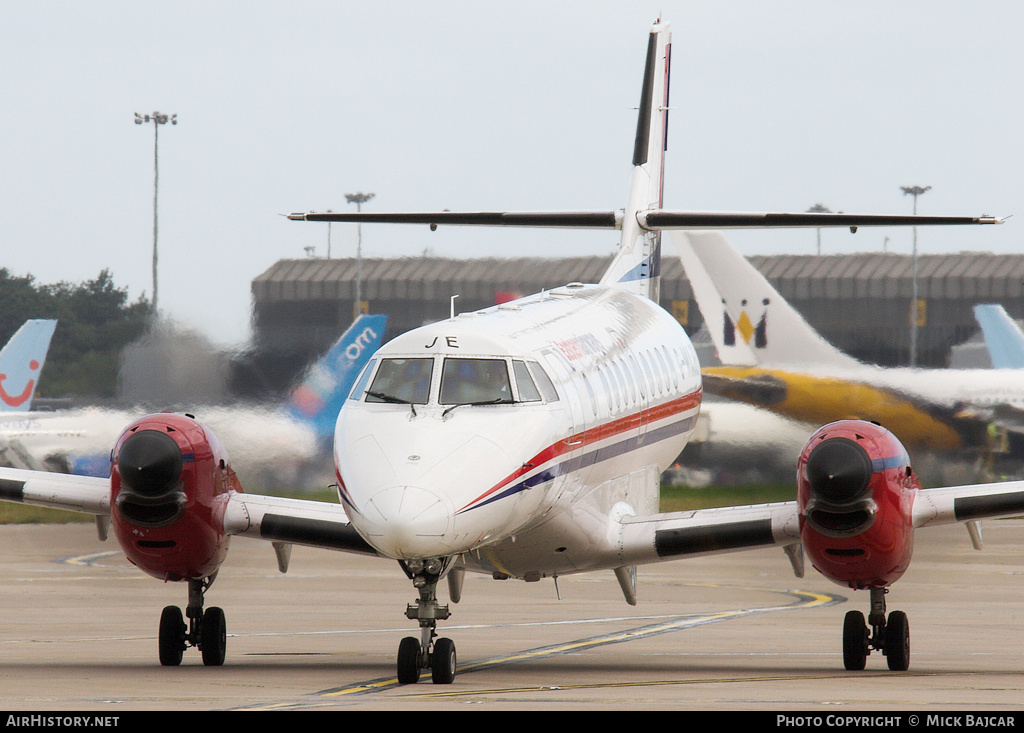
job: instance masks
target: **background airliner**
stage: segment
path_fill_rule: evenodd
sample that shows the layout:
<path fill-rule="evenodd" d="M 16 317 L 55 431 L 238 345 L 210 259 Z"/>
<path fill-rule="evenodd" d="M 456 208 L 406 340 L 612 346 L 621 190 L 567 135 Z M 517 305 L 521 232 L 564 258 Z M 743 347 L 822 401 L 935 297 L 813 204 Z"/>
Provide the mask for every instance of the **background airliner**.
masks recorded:
<path fill-rule="evenodd" d="M 722 365 L 704 367 L 704 385 L 709 392 L 763 407 L 796 420 L 817 424 L 845 418 L 861 418 L 894 427 L 907 447 L 926 451 L 988 450 L 989 427 L 993 422 L 1019 427 L 1003 419 L 1004 412 L 1024 408 L 1024 382 L 1016 369 L 951 370 L 877 366 L 862 363 L 829 344 L 719 232 L 676 232 L 672 237 Z"/>
<path fill-rule="evenodd" d="M 992 367 L 1002 369 L 1024 369 L 1024 331 L 1007 313 L 1001 304 L 989 303 L 974 305 L 974 314 L 982 330 L 985 344 L 991 357 Z"/>
<path fill-rule="evenodd" d="M 30 410 L 34 396 L 57 321 L 46 319 L 32 319 L 25 322 L 11 337 L 0 352 L 0 412 L 21 412 Z"/>
<path fill-rule="evenodd" d="M 658 512 L 658 476 L 687 444 L 702 397 L 700 365 L 683 327 L 657 304 L 661 229 L 715 226 L 840 226 L 993 223 L 994 218 L 929 218 L 786 214 L 710 214 L 662 210 L 671 44 L 667 24 L 656 23 L 649 34 L 629 196 L 623 209 L 597 212 L 430 212 L 414 214 L 294 215 L 297 220 L 590 227 L 622 230 L 618 254 L 599 284 L 574 284 L 416 329 L 384 345 L 363 371 L 338 417 L 334 439 L 339 505 L 243 493 L 224 447 L 208 428 L 187 415 L 149 414 L 128 425 L 113 444 L 111 480 L 12 470 L 0 470 L 0 499 L 69 508 L 110 518 L 112 533 L 132 563 L 161 580 L 188 584 L 187 624 L 179 608 L 169 605 L 160 616 L 160 663 L 178 665 L 187 646 L 198 646 L 205 664 L 223 664 L 226 650 L 225 613 L 203 602 L 227 553 L 230 536 L 242 534 L 271 542 L 285 571 L 292 543 L 371 555 L 397 564 L 418 596 L 404 611 L 421 631 L 400 641 L 396 667 L 399 682 L 412 683 L 428 668 L 435 683 L 451 683 L 456 671 L 455 644 L 435 632 L 451 611 L 438 599 L 437 586 L 446 580 L 450 601 L 460 602 L 465 572 L 534 581 L 582 571 L 614 574 L 628 603 L 637 603 L 637 565 L 766 546 L 783 547 L 799 572 L 805 549 L 817 569 L 843 586 L 871 589 L 872 617 L 851 611 L 844 628 L 846 666 L 863 667 L 871 647 L 882 650 L 895 670 L 909 665 L 909 635 L 905 614 L 885 614 L 884 592 L 908 564 L 915 527 L 1024 511 L 1024 484 L 972 486 L 922 492 L 894 435 L 870 423 L 846 422 L 827 426 L 811 436 L 799 460 L 797 502 L 667 514 Z"/>
<path fill-rule="evenodd" d="M 240 473 L 249 486 L 304 488 L 324 485 L 331 474 L 331 446 L 335 417 L 358 374 L 383 341 L 388 316 L 361 314 L 318 361 L 310 366 L 284 404 L 257 404 L 197 405 L 191 408 L 235 449 L 236 459 L 241 461 Z M 110 448 L 125 425 L 140 414 L 126 409 L 80 408 L 0 414 L 0 447 L 8 446 L 7 462 L 18 468 L 30 468 L 104 477 L 110 476 Z"/>

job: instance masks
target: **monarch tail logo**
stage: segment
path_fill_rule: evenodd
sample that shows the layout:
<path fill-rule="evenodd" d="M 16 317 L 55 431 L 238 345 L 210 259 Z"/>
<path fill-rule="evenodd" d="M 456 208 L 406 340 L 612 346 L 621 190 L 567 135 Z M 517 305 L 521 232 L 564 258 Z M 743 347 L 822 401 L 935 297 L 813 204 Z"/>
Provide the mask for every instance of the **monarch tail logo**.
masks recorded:
<path fill-rule="evenodd" d="M 741 303 L 740 317 L 734 322 L 726 306 L 725 300 L 722 301 L 723 307 L 723 340 L 726 346 L 736 346 L 737 334 L 745 344 L 761 349 L 766 348 L 768 344 L 767 335 L 767 309 L 770 299 L 766 298 L 761 301 L 762 310 L 756 326 L 747 311 L 748 302 L 745 298 Z"/>

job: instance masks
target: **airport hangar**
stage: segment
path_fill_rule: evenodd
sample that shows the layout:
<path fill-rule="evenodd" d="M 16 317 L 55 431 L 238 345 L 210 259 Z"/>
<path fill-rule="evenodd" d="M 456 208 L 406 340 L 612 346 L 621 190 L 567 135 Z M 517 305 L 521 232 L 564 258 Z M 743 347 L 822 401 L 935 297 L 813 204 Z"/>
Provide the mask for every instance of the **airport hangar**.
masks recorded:
<path fill-rule="evenodd" d="M 431 257 L 339 259 L 309 258 L 280 260 L 252 281 L 254 345 L 248 356 L 249 368 L 258 371 L 264 390 L 284 392 L 303 367 L 326 350 L 353 320 L 358 280 L 365 311 L 389 315 L 385 342 L 406 330 L 449 317 L 453 295 L 456 313 L 477 310 L 518 296 L 548 290 L 573 282 L 598 282 L 612 256 L 568 258 L 507 258 L 455 259 Z M 785 298 L 827 339 L 842 350 L 866 362 L 889 366 L 909 364 L 910 317 L 913 288 L 913 260 L 908 254 L 864 253 L 860 254 L 752 256 L 750 260 Z M 952 349 L 978 333 L 972 306 L 984 302 L 1002 303 L 1012 318 L 1024 318 L 1024 254 L 967 253 L 917 256 L 919 302 L 918 365 L 932 367 L 948 366 Z M 678 258 L 665 257 L 662 266 L 661 304 L 678 318 L 697 342 L 704 322 Z"/>

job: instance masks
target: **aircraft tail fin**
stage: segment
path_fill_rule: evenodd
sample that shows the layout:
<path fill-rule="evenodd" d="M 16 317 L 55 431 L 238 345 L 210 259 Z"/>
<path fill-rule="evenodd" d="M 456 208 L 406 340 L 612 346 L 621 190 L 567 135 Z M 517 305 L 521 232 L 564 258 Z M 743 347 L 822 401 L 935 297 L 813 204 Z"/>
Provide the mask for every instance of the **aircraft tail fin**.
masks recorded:
<path fill-rule="evenodd" d="M 844 367 L 859 364 L 856 360 L 828 343 L 806 321 L 772 286 L 763 275 L 718 232 L 693 232 L 673 231 L 671 235 L 702 314 L 723 364 L 741 366 L 821 366 Z"/>
<path fill-rule="evenodd" d="M 994 368 L 1024 368 L 1024 332 L 1009 316 L 1001 304 L 975 304 L 974 309 L 975 317 L 982 329 L 984 340 L 989 352 Z"/>
<path fill-rule="evenodd" d="M 56 320 L 30 319 L 23 324 L 10 339 L 0 352 L 0 412 L 21 411 L 30 410 L 38 382 L 57 322 Z"/>
<path fill-rule="evenodd" d="M 639 216 L 662 208 L 663 202 L 665 153 L 667 148 L 667 136 L 671 58 L 671 33 L 668 24 L 658 21 L 650 31 L 634 148 L 632 177 L 626 206 L 622 219 L 619 249 L 601 283 L 621 288 L 657 301 L 659 297 L 661 266 L 661 231 L 641 227 Z"/>
<path fill-rule="evenodd" d="M 331 347 L 325 355 L 308 369 L 301 382 L 292 392 L 289 403 L 289 412 L 296 420 L 310 424 L 319 436 L 326 438 L 332 436 L 339 412 L 355 380 L 365 365 L 381 345 L 386 327 L 387 316 L 361 314 Z"/>
<path fill-rule="evenodd" d="M 663 209 L 665 158 L 667 143 L 671 57 L 671 34 L 669 25 L 659 19 L 650 29 L 633 156 L 633 168 L 626 206 L 619 210 L 545 211 L 465 211 L 375 212 L 313 212 L 288 214 L 288 220 L 309 222 L 392 223 L 428 225 L 433 230 L 440 226 L 479 226 L 588 229 L 617 229 L 621 231 L 618 251 L 600 284 L 622 289 L 657 301 L 659 297 L 662 231 L 699 231 L 729 229 L 811 228 L 842 227 L 855 231 L 860 227 L 873 227 L 998 224 L 1005 220 L 994 216 L 933 216 L 861 215 L 841 213 L 715 212 Z"/>

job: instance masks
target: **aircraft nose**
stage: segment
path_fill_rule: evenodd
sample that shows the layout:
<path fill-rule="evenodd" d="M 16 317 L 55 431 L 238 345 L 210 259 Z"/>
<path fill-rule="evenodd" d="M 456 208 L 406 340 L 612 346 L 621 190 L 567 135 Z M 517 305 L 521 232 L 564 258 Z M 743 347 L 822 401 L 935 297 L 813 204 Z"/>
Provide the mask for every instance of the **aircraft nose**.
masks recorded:
<path fill-rule="evenodd" d="M 451 525 L 452 511 L 438 493 L 429 490 L 412 486 L 393 486 L 376 492 L 367 504 L 366 516 L 376 526 L 371 529 L 368 541 L 384 554 L 396 558 L 417 558 L 434 557 L 447 554 L 445 539 Z"/>

